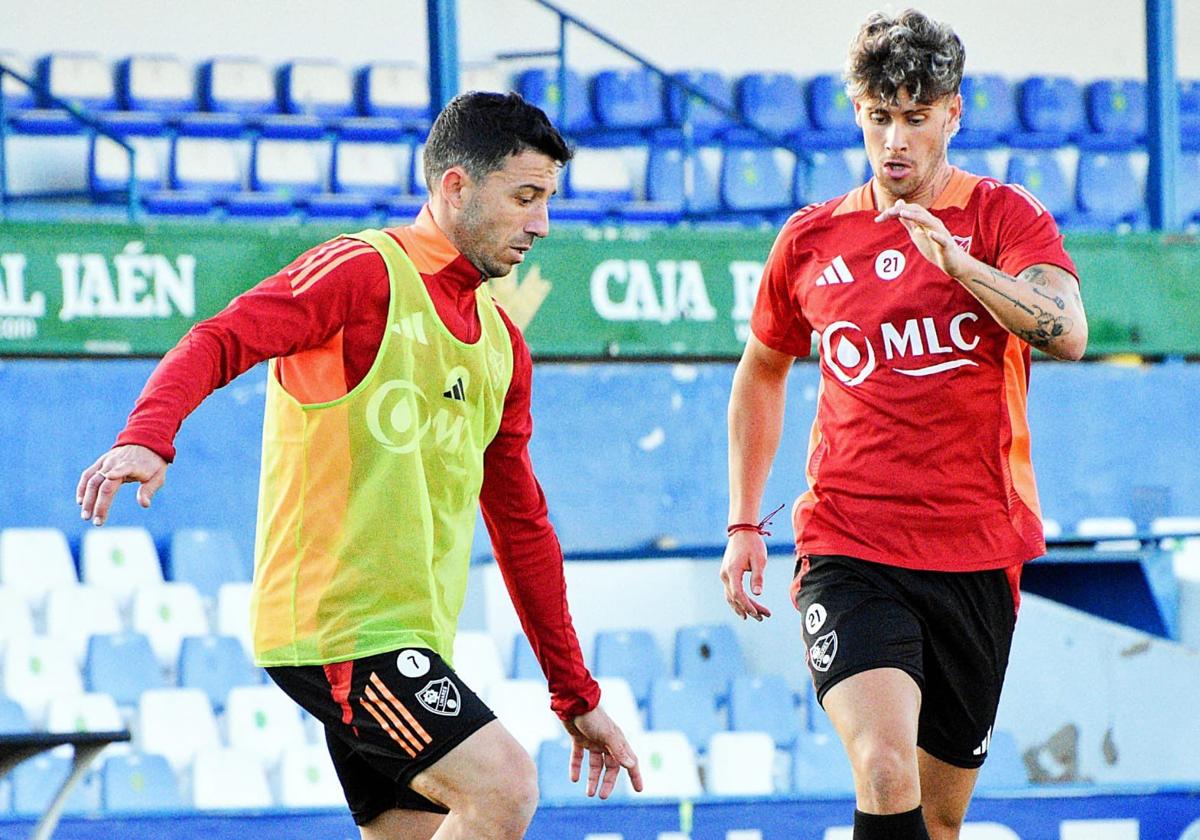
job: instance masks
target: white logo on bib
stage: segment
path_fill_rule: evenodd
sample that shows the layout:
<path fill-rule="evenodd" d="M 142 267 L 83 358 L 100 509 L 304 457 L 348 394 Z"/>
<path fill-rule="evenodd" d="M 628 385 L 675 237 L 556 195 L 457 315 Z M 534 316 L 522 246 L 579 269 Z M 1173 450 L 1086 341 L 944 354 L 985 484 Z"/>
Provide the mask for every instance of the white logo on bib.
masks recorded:
<path fill-rule="evenodd" d="M 906 262 L 904 254 L 898 250 L 890 249 L 879 253 L 875 262 L 875 270 L 877 275 L 881 280 L 890 281 L 899 276 L 904 270 Z"/>

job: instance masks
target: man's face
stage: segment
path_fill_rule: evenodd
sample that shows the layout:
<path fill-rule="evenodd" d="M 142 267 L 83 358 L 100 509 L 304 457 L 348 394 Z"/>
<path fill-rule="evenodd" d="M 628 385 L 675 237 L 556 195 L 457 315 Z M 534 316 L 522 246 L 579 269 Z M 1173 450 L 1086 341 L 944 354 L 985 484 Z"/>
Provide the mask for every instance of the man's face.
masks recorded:
<path fill-rule="evenodd" d="M 468 180 L 462 191 L 462 203 L 455 219 L 455 231 L 447 231 L 458 250 L 488 277 L 501 277 L 509 274 L 515 264 L 520 263 L 537 238 L 549 235 L 548 201 L 556 191 L 560 165 L 549 156 L 537 151 L 527 150 L 508 157 L 503 168 L 488 174 L 481 183 Z"/>
<path fill-rule="evenodd" d="M 948 141 L 958 126 L 962 105 L 960 95 L 947 96 L 929 104 L 914 102 L 906 89 L 901 92 L 898 104 L 893 105 L 877 100 L 854 100 L 856 120 L 863 130 L 865 147 L 877 183 L 890 203 L 899 197 L 909 201 L 932 200 L 936 181 L 944 166 Z"/>

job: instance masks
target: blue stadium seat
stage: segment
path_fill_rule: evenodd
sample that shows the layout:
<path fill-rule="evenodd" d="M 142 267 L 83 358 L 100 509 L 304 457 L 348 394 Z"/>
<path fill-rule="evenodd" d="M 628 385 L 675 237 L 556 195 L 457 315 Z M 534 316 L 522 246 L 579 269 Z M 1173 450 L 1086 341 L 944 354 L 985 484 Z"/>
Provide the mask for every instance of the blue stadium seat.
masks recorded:
<path fill-rule="evenodd" d="M 514 635 L 512 658 L 511 679 L 545 680 L 544 674 L 526 636 L 522 632 Z"/>
<path fill-rule="evenodd" d="M 659 127 L 664 124 L 663 81 L 657 74 L 645 68 L 623 70 L 608 70 L 597 73 L 591 80 L 591 97 L 593 109 L 600 127 L 612 130 L 641 130 Z"/>
<path fill-rule="evenodd" d="M 1032 151 L 1013 150 L 1008 162 L 1006 182 L 1023 185 L 1048 209 L 1060 226 L 1071 224 L 1075 212 L 1075 201 L 1066 175 L 1058 156 L 1052 151 Z"/>
<path fill-rule="evenodd" d="M 1187 80 L 1180 82 L 1178 92 L 1179 96 L 1180 128 L 1181 143 L 1184 150 L 1189 151 L 1200 151 L 1200 80 Z"/>
<path fill-rule="evenodd" d="M 562 740 L 555 741 L 547 740 L 540 744 L 536 758 L 539 794 L 542 801 L 559 801 L 577 804 L 599 801 L 588 798 L 586 794 L 587 784 L 587 771 L 586 758 L 580 781 L 576 783 L 571 782 L 569 773 L 571 752 L 570 742 Z M 622 798 L 626 795 L 622 784 L 618 784 L 614 789 L 610 798 Z"/>
<path fill-rule="evenodd" d="M 250 116 L 278 113 L 277 100 L 273 78 L 270 69 L 261 61 L 255 58 L 233 57 L 221 57 L 204 62 L 199 67 L 197 77 L 201 104 L 206 111 L 227 113 Z"/>
<path fill-rule="evenodd" d="M 20 763 L 11 773 L 13 812 L 19 816 L 39 816 L 43 814 L 71 770 L 72 762 L 70 758 L 44 753 Z M 68 815 L 78 815 L 94 813 L 100 808 L 99 786 L 93 774 L 80 780 L 67 799 L 62 813 Z"/>
<path fill-rule="evenodd" d="M 834 74 L 821 74 L 812 78 L 807 85 L 808 111 L 812 130 L 802 134 L 802 141 L 806 149 L 831 149 L 846 148 L 860 145 L 862 141 L 861 130 L 855 122 L 853 104 L 846 92 L 841 78 Z"/>
<path fill-rule="evenodd" d="M 102 201 L 124 196 L 128 183 L 130 164 L 128 154 L 124 148 L 109 138 L 94 134 L 90 140 L 88 162 L 89 190 L 94 200 Z M 165 160 L 168 149 L 165 140 L 150 138 L 126 138 L 135 150 L 134 166 L 136 186 L 143 192 L 159 190 L 165 186 Z"/>
<path fill-rule="evenodd" d="M 36 95 L 34 91 L 6 73 L 0 87 L 0 94 L 4 99 L 5 108 L 11 113 L 16 110 L 34 108 L 36 104 Z M 24 77 L 32 80 L 35 75 L 35 69 L 31 62 L 18 54 L 4 50 L 0 52 L 0 63 Z"/>
<path fill-rule="evenodd" d="M 760 147 L 756 148 L 743 148 L 733 147 L 726 149 L 722 164 L 721 177 L 721 200 L 726 209 L 736 212 L 776 212 L 790 208 L 792 201 L 789 178 L 783 171 L 774 149 Z"/>
<path fill-rule="evenodd" d="M 347 69 L 335 61 L 310 59 L 287 62 L 278 69 L 276 79 L 279 111 L 288 114 L 303 114 L 329 120 L 355 115 L 353 87 L 350 75 Z"/>
<path fill-rule="evenodd" d="M 1018 86 L 1018 108 L 1022 129 L 1009 136 L 1009 143 L 1020 148 L 1049 148 L 1061 146 L 1085 130 L 1084 113 L 1081 94 L 1078 84 L 1070 78 L 1058 76 L 1035 76 L 1027 79 Z"/>
<path fill-rule="evenodd" d="M 250 580 L 250 570 L 238 548 L 232 533 L 226 530 L 180 529 L 172 534 L 169 548 L 168 577 L 171 581 L 191 583 L 203 597 L 215 601 L 220 585 L 225 582 Z"/>
<path fill-rule="evenodd" d="M 797 174 L 797 178 L 803 177 L 806 185 L 802 195 L 797 182 L 796 201 L 798 206 L 808 203 L 822 202 L 847 193 L 861 185 L 864 181 L 853 173 L 844 153 L 836 150 L 824 152 L 814 152 L 809 155 L 807 165 L 797 167 L 801 172 Z"/>
<path fill-rule="evenodd" d="M 651 633 L 646 630 L 610 630 L 597 633 L 595 641 L 595 654 L 593 662 L 596 677 L 620 677 L 626 680 L 639 704 L 644 704 L 647 700 L 652 681 L 668 674 L 662 655 Z"/>
<path fill-rule="evenodd" d="M 801 708 L 797 707 L 795 696 L 782 676 L 771 674 L 737 677 L 731 683 L 729 707 L 729 729 L 733 731 L 764 731 L 770 734 L 776 746 L 781 749 L 791 748 L 801 730 Z"/>
<path fill-rule="evenodd" d="M 182 640 L 178 665 L 178 681 L 181 688 L 197 688 L 205 692 L 215 712 L 220 713 L 223 709 L 230 689 L 237 686 L 256 685 L 262 683 L 262 672 L 253 665 L 242 648 L 240 640 L 232 636 L 209 635 L 186 637 Z"/>
<path fill-rule="evenodd" d="M 987 177 L 996 177 L 989 154 L 981 149 L 959 150 L 952 149 L 949 154 L 949 161 L 952 165 L 971 173 Z"/>
<path fill-rule="evenodd" d="M 628 150 L 620 148 L 602 148 L 582 147 L 577 149 L 574 158 L 567 164 L 564 176 L 566 197 L 575 200 L 595 201 L 606 212 L 618 204 L 633 200 L 635 196 L 633 182 L 627 159 L 630 154 L 636 154 L 638 150 Z"/>
<path fill-rule="evenodd" d="M 683 732 L 696 749 L 706 749 L 713 734 L 725 728 L 716 710 L 716 696 L 707 686 L 697 681 L 668 678 L 664 677 L 653 681 L 650 688 L 647 705 L 647 723 L 650 730 L 675 730 Z"/>
<path fill-rule="evenodd" d="M 1103 79 L 1088 84 L 1085 89 L 1086 110 L 1091 133 L 1080 137 L 1080 144 L 1091 150 L 1120 151 L 1132 151 L 1144 140 L 1147 117 L 1146 87 L 1144 82 L 1131 79 Z"/>
<path fill-rule="evenodd" d="M 748 121 L 766 130 L 781 135 L 787 135 L 809 128 L 804 87 L 795 76 L 785 73 L 750 73 L 741 78 L 736 85 L 738 106 L 741 114 Z"/>
<path fill-rule="evenodd" d="M 708 688 L 720 699 L 727 698 L 731 679 L 746 673 L 740 645 L 732 628 L 727 624 L 705 625 L 684 626 L 678 629 L 675 639 L 675 660 L 676 676 L 684 680 L 695 681 Z"/>
<path fill-rule="evenodd" d="M 1011 83 L 1002 76 L 990 74 L 964 76 L 960 90 L 963 100 L 963 113 L 960 130 L 952 142 L 959 149 L 977 149 L 990 148 L 1000 144 L 1016 124 L 1016 111 L 1014 91 Z"/>
<path fill-rule="evenodd" d="M 1176 193 L 1177 209 L 1180 220 L 1185 224 L 1200 222 L 1200 153 L 1192 152 L 1184 152 L 1178 157 L 1179 175 L 1176 180 Z"/>
<path fill-rule="evenodd" d="M 8 697 L 0 695 L 0 734 L 27 733 L 31 728 L 21 705 Z"/>
<path fill-rule="evenodd" d="M 807 715 L 807 731 L 814 735 L 826 735 L 836 738 L 836 731 L 828 715 L 817 700 L 815 689 L 810 679 L 806 685 L 805 691 Z"/>
<path fill-rule="evenodd" d="M 108 63 L 96 53 L 84 52 L 66 52 L 42 56 L 36 63 L 37 82 L 46 93 L 67 101 L 79 108 L 89 111 L 113 110 L 117 108 L 115 87 L 111 69 Z M 55 108 L 54 104 L 46 97 L 39 103 L 42 108 Z"/>
<path fill-rule="evenodd" d="M 706 147 L 698 150 L 684 161 L 685 193 L 685 208 L 688 213 L 701 215 L 714 213 L 721 208 L 719 185 L 719 175 L 723 153 L 718 147 Z"/>
<path fill-rule="evenodd" d="M 109 756 L 100 771 L 101 806 L 104 812 L 110 815 L 143 813 L 178 809 L 184 806 L 176 777 L 166 758 L 160 755 L 144 753 L 128 753 Z"/>
<path fill-rule="evenodd" d="M 581 76 L 568 68 L 565 74 L 565 92 L 560 90 L 557 68 L 536 68 L 520 72 L 514 80 L 515 90 L 525 99 L 543 110 L 558 128 L 568 134 L 584 132 L 595 127 L 587 88 Z M 565 114 L 561 113 L 565 104 Z"/>
<path fill-rule="evenodd" d="M 1024 760 L 1015 739 L 1011 733 L 1003 730 L 993 730 L 986 759 L 978 778 L 976 789 L 984 791 L 993 790 L 1015 790 L 1028 787 L 1030 783 Z"/>
<path fill-rule="evenodd" d="M 166 687 L 165 678 L 148 639 L 144 634 L 132 632 L 92 636 L 89 642 L 83 671 L 84 681 L 88 691 L 108 694 L 121 706 L 135 706 L 144 690 Z"/>
<path fill-rule="evenodd" d="M 134 55 L 119 61 L 116 67 L 116 88 L 120 107 L 128 111 L 146 111 L 172 115 L 195 111 L 197 107 L 197 95 L 192 69 L 177 57 L 162 55 Z"/>
<path fill-rule="evenodd" d="M 683 210 L 685 204 L 686 180 L 684 151 L 676 146 L 651 145 L 648 155 L 645 188 L 647 199 Z"/>
<path fill-rule="evenodd" d="M 1123 224 L 1137 224 L 1144 208 L 1144 184 L 1135 175 L 1129 153 L 1081 152 L 1076 179 L 1076 199 L 1081 215 L 1076 220 L 1077 225 L 1110 229 Z"/>
<path fill-rule="evenodd" d="M 731 119 L 699 98 L 689 94 L 677 85 L 666 83 L 665 88 L 667 119 L 672 125 L 679 126 L 690 123 L 697 141 L 703 141 L 712 137 L 732 124 Z M 671 74 L 671 78 L 687 82 L 731 110 L 734 106 L 731 86 L 728 80 L 718 72 L 710 70 L 698 70 Z"/>
<path fill-rule="evenodd" d="M 285 196 L 298 203 L 310 196 L 321 192 L 323 188 L 322 168 L 318 154 L 328 150 L 328 146 L 318 147 L 317 143 L 300 140 L 280 140 L 260 137 L 255 140 L 251 148 L 250 185 L 253 191 Z"/>
<path fill-rule="evenodd" d="M 354 90 L 358 111 L 362 116 L 395 119 L 403 128 L 418 131 L 427 131 L 431 123 L 428 82 L 422 69 L 416 65 L 401 63 L 375 62 L 360 68 L 355 75 L 355 86 Z"/>
<path fill-rule="evenodd" d="M 802 734 L 797 740 L 791 753 L 792 763 L 792 792 L 797 795 L 830 796 L 851 796 L 854 792 L 853 774 L 850 763 L 841 744 L 836 737 L 825 734 Z"/>

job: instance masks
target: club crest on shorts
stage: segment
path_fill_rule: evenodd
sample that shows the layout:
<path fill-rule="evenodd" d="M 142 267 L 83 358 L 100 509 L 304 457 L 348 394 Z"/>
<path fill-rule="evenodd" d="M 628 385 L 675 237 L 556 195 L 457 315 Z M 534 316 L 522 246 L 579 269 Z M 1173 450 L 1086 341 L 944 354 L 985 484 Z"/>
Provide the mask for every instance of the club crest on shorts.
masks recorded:
<path fill-rule="evenodd" d="M 457 687 L 450 678 L 444 677 L 438 680 L 431 681 L 415 695 L 417 700 L 424 708 L 433 713 L 444 716 L 456 716 L 460 713 L 461 705 L 460 695 Z"/>
<path fill-rule="evenodd" d="M 805 629 L 811 635 L 815 635 L 825 623 L 827 616 L 827 610 L 819 603 L 813 603 L 807 609 L 805 615 Z"/>
<path fill-rule="evenodd" d="M 809 650 L 809 663 L 814 670 L 821 672 L 827 672 L 838 652 L 838 640 L 836 631 L 832 631 L 817 639 Z"/>

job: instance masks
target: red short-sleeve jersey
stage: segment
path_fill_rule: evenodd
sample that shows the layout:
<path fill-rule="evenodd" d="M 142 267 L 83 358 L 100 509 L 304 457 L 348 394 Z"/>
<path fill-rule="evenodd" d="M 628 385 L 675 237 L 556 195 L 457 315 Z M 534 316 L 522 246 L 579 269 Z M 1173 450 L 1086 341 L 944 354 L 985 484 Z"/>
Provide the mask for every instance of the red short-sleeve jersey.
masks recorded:
<path fill-rule="evenodd" d="M 809 490 L 798 499 L 792 515 L 800 554 L 843 554 L 909 568 L 964 571 L 1006 567 L 1038 556 L 1046 551 L 1030 454 L 1026 408 L 1030 347 L 999 325 L 974 296 L 919 253 L 898 219 L 879 223 L 870 182 L 846 196 L 800 210 L 785 224 L 768 259 L 751 323 L 756 338 L 778 351 L 803 357 L 818 339 L 822 380 L 806 465 Z M 1078 275 L 1051 215 L 1025 189 L 955 170 L 948 185 L 930 209 L 972 256 L 1013 276 L 1034 264 L 1052 264 Z"/>

